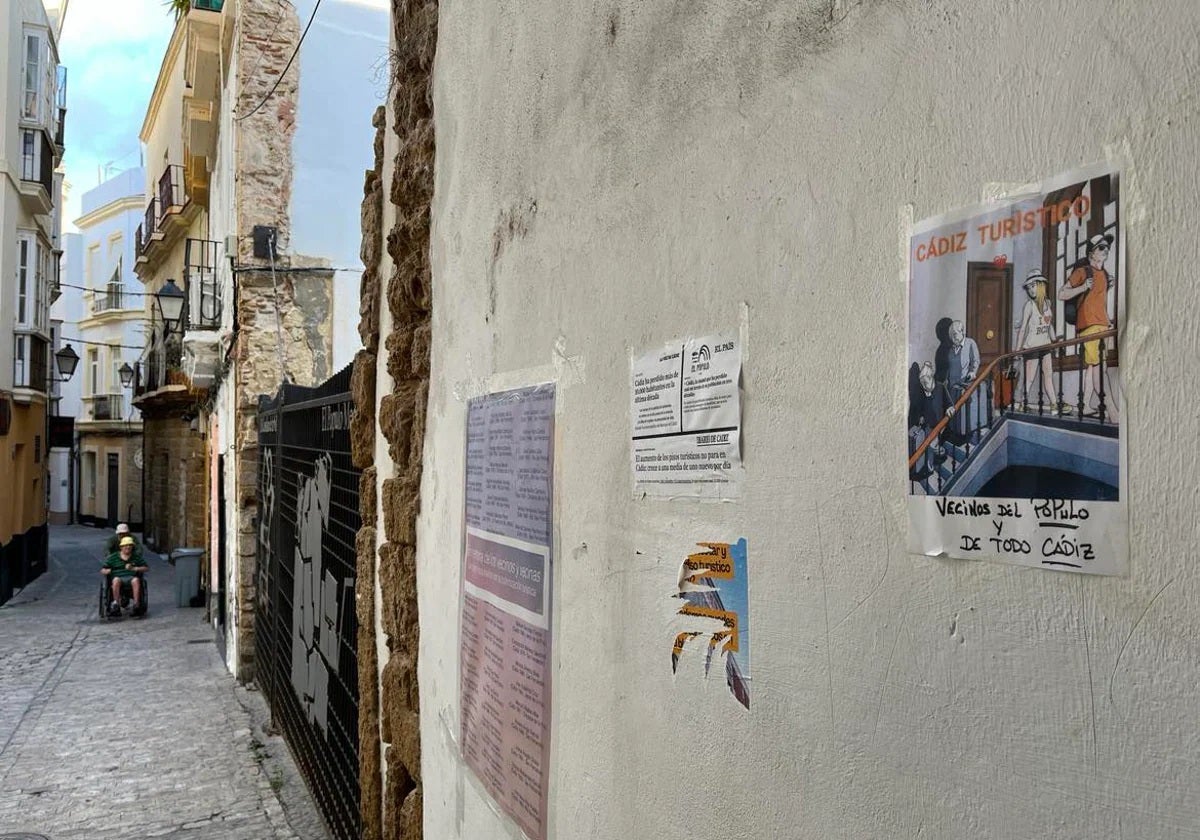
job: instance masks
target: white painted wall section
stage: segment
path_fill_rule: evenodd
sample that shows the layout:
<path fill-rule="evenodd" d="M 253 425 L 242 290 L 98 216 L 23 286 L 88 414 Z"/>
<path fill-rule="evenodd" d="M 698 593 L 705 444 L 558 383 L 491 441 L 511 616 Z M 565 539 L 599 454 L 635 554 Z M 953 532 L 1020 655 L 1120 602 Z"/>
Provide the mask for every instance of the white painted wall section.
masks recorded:
<path fill-rule="evenodd" d="M 650 4 L 625 0 L 538 0 L 526 5 L 442 3 L 436 75 L 437 181 L 433 212 L 434 344 L 419 535 L 420 673 L 426 837 L 483 840 L 511 837 L 457 757 L 458 609 L 466 384 L 579 356 L 587 379 L 559 389 L 551 837 L 596 840 L 734 838 L 1171 838 L 1200 836 L 1200 730 L 1196 723 L 1200 638 L 1196 518 L 1200 325 L 1194 315 L 1200 144 L 1200 6 L 1190 0 L 1002 3 L 931 0 Z M 1120 146 L 1133 162 L 1123 182 L 1129 259 L 1122 369 L 1129 446 L 1131 574 L 1108 580 L 905 553 L 905 289 L 898 245 L 905 206 L 919 219 L 978 201 L 987 182 L 1028 182 L 1101 160 Z M 736 504 L 639 501 L 629 492 L 629 357 L 668 341 L 737 328 L 743 303 L 750 313 L 743 387 L 745 486 Z M 696 541 L 740 537 L 749 539 L 753 704 L 746 713 L 695 657 L 670 670 L 678 567 Z"/>

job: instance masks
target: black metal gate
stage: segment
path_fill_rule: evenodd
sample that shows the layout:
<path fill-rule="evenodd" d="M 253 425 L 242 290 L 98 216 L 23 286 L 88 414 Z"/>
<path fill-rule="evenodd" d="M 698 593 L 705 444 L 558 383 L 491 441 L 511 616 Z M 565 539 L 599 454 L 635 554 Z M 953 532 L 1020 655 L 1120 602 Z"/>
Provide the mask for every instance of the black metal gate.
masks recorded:
<path fill-rule="evenodd" d="M 258 410 L 258 537 L 256 641 L 256 677 L 316 801 L 336 838 L 359 837 L 358 716 L 355 592 L 356 559 L 355 538 L 360 525 L 358 490 L 360 473 L 351 463 L 349 427 L 353 407 L 349 390 L 351 370 L 349 366 L 316 389 L 284 384 L 274 399 L 260 398 Z"/>

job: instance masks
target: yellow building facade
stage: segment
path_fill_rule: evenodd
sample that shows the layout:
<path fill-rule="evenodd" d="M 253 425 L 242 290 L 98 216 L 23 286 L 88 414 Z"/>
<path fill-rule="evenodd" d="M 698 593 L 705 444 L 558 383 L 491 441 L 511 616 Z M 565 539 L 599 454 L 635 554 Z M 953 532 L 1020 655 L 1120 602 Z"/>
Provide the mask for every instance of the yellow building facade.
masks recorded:
<path fill-rule="evenodd" d="M 0 225 L 0 604 L 44 570 L 47 564 L 48 447 L 47 402 L 54 370 L 49 306 L 58 284 L 61 179 L 56 174 L 63 150 L 65 70 L 58 64 L 57 40 L 61 19 L 49 16 L 40 0 L 11 0 L 0 5 Z"/>

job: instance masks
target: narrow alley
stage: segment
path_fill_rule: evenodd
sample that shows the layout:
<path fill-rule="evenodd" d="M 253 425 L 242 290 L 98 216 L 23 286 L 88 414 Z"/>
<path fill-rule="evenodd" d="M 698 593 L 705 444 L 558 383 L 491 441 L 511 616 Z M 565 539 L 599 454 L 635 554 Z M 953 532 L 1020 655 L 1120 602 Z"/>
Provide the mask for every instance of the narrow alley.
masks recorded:
<path fill-rule="evenodd" d="M 280 738 L 270 735 L 267 707 L 258 692 L 238 684 L 223 665 L 201 610 L 175 606 L 174 567 L 147 549 L 149 612 L 143 619 L 100 620 L 98 606 L 99 568 L 109 530 L 59 525 L 50 529 L 50 569 L 0 608 L 0 835 L 72 840 L 119 837 L 324 840 L 328 835 Z"/>

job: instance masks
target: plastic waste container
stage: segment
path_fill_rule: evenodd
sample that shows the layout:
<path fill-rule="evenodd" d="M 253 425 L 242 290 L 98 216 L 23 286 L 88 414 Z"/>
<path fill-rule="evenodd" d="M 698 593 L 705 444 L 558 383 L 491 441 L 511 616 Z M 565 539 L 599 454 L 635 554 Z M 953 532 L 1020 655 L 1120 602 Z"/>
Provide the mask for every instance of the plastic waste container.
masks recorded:
<path fill-rule="evenodd" d="M 198 606 L 202 601 L 200 594 L 200 571 L 202 560 L 205 554 L 205 548 L 179 548 L 169 553 L 169 561 L 175 568 L 176 605 L 180 607 Z"/>

